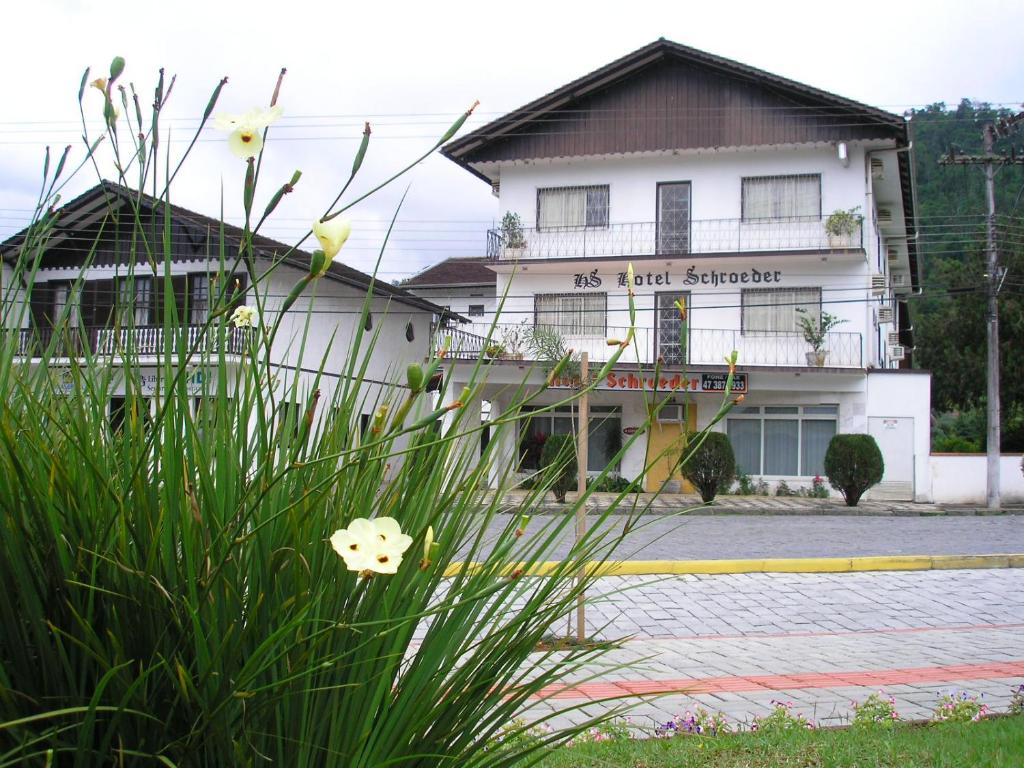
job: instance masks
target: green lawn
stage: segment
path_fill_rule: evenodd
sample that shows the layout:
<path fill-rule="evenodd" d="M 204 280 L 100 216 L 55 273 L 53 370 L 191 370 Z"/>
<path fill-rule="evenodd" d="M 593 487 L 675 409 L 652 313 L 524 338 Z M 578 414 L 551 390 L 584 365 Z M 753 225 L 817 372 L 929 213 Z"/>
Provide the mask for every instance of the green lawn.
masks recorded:
<path fill-rule="evenodd" d="M 1024 764 L 1024 716 L 995 718 L 968 724 L 933 724 L 925 726 L 901 726 L 890 731 L 878 730 L 829 729 L 771 735 L 748 733 L 717 737 L 677 736 L 670 739 L 627 740 L 584 744 L 559 750 L 539 764 L 544 768 L 748 768 L 941 768 L 989 766 L 1019 768 Z"/>

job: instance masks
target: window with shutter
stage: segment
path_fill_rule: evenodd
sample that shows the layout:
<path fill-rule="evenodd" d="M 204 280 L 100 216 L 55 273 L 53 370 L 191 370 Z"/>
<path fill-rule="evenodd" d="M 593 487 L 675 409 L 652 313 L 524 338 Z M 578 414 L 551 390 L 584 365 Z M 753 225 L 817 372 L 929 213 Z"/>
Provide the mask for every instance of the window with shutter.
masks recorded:
<path fill-rule="evenodd" d="M 800 331 L 799 319 L 803 310 L 807 316 L 815 320 L 820 320 L 821 308 L 821 287 L 799 288 L 748 289 L 741 292 L 741 328 L 743 333 L 796 333 Z"/>
<path fill-rule="evenodd" d="M 607 292 L 584 294 L 539 294 L 535 296 L 535 325 L 548 327 L 567 335 L 602 335 L 606 332 L 607 312 Z"/>
<path fill-rule="evenodd" d="M 591 186 L 564 187 L 539 189 L 537 201 L 537 226 L 539 230 L 565 228 L 604 228 L 608 226 L 609 218 L 609 185 L 595 185 Z"/>

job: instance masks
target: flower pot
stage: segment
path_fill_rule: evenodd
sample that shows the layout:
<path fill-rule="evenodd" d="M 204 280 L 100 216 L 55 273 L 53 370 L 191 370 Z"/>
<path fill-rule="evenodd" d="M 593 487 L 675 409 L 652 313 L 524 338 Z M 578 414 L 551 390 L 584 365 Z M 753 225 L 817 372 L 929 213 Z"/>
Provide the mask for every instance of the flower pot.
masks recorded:
<path fill-rule="evenodd" d="M 820 367 L 824 366 L 828 353 L 826 350 L 814 351 L 813 350 L 806 353 L 806 358 L 808 366 Z"/>
<path fill-rule="evenodd" d="M 842 233 L 836 234 L 828 233 L 828 243 L 830 248 L 848 248 L 853 246 L 853 237 L 852 233 Z"/>
<path fill-rule="evenodd" d="M 517 246 L 519 247 L 507 246 L 503 247 L 502 252 L 502 259 L 516 261 L 523 256 L 526 250 L 526 246 Z"/>

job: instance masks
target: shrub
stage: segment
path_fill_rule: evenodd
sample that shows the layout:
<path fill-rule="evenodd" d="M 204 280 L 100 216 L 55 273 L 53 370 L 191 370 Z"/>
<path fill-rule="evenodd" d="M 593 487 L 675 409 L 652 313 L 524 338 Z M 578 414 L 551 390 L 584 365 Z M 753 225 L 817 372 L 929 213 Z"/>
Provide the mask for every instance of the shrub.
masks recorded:
<path fill-rule="evenodd" d="M 684 450 L 682 456 L 682 475 L 695 486 L 705 503 L 712 501 L 718 493 L 723 492 L 730 486 L 735 475 L 735 458 L 731 444 L 725 433 L 709 432 L 691 455 L 689 447 Z"/>
<path fill-rule="evenodd" d="M 550 473 L 549 479 L 550 488 L 558 502 L 564 503 L 567 491 L 574 489 L 577 484 L 577 463 L 575 449 L 575 436 L 570 434 L 549 435 L 544 444 L 541 455 L 541 467 Z"/>
<path fill-rule="evenodd" d="M 811 498 L 828 499 L 829 493 L 824 481 L 820 476 L 816 475 L 813 479 L 811 488 L 808 494 Z"/>
<path fill-rule="evenodd" d="M 742 471 L 738 471 L 736 477 L 737 488 L 734 492 L 738 495 L 754 495 L 756 491 L 756 487 L 750 476 Z"/>
<path fill-rule="evenodd" d="M 605 475 L 604 477 L 588 480 L 588 488 L 594 492 L 611 493 L 621 493 L 630 489 L 631 483 L 628 479 L 620 476 Z M 636 494 L 640 492 L 639 485 L 634 485 L 632 489 Z"/>
<path fill-rule="evenodd" d="M 864 492 L 881 480 L 884 472 L 884 464 L 882 455 L 874 438 L 866 434 L 837 434 L 832 438 L 827 449 L 824 462 L 826 474 L 832 487 L 841 492 L 848 506 L 856 506 Z"/>
<path fill-rule="evenodd" d="M 671 720 L 657 725 L 655 729 L 655 737 L 666 738 L 681 735 L 715 736 L 732 733 L 732 727 L 725 716 L 720 713 L 712 713 L 702 707 L 697 707 L 694 711 L 687 710 L 683 716 L 677 716 Z"/>
<path fill-rule="evenodd" d="M 793 491 L 785 480 L 780 480 L 777 484 L 775 494 L 778 497 L 787 497 L 800 495 Z"/>
<path fill-rule="evenodd" d="M 979 697 L 971 695 L 964 691 L 952 691 L 941 696 L 938 703 L 933 712 L 933 720 L 940 722 L 975 722 L 988 715 L 989 709 L 987 705 L 979 701 Z"/>
<path fill-rule="evenodd" d="M 773 707 L 771 714 L 763 717 L 755 717 L 750 730 L 761 733 L 774 734 L 800 730 L 815 729 L 814 721 L 809 720 L 801 714 L 793 712 L 794 703 L 790 701 L 784 701 L 773 700 L 771 703 Z"/>
<path fill-rule="evenodd" d="M 895 708 L 895 700 L 892 696 L 886 697 L 884 690 L 873 693 L 863 702 L 859 703 L 853 702 L 854 713 L 853 726 L 857 728 L 891 727 L 901 720 Z"/>

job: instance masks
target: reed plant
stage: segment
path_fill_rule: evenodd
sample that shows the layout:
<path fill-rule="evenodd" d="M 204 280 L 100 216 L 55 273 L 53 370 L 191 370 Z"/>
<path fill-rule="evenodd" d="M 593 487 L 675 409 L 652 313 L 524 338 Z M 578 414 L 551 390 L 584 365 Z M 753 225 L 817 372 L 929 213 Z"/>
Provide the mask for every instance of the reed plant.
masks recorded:
<path fill-rule="evenodd" d="M 237 245 L 219 229 L 210 248 L 211 273 L 250 275 L 244 292 L 227 280 L 215 281 L 203 333 L 189 335 L 173 301 L 171 183 L 212 116 L 226 83 L 216 86 L 192 142 L 174 163 L 162 145 L 161 117 L 174 83 L 159 76 L 152 110 L 144 115 L 134 86 L 114 89 L 125 63 L 115 58 L 108 77 L 92 81 L 101 99 L 102 137 L 89 137 L 89 72 L 82 79 L 84 159 L 73 169 L 69 152 L 45 166 L 36 214 L 15 245 L 3 288 L 5 329 L 30 327 L 29 298 L 61 222 L 59 199 L 70 178 L 100 164 L 98 147 L 111 146 L 116 183 L 137 193 L 127 217 L 133 250 L 126 274 L 152 278 L 162 294 L 162 345 L 155 355 L 134 346 L 131 333 L 102 353 L 90 348 L 68 305 L 48 335 L 28 350 L 17 331 L 5 334 L 0 354 L 0 686 L 0 765 L 333 766 L 496 766 L 532 764 L 549 748 L 593 727 L 616 711 L 532 738 L 513 738 L 549 717 L 528 713 L 553 682 L 589 677 L 614 642 L 537 653 L 538 646 L 598 577 L 585 563 L 613 559 L 630 526 L 594 525 L 543 578 L 535 575 L 573 523 L 570 513 L 525 536 L 531 513 L 557 478 L 556 467 L 544 472 L 514 515 L 505 514 L 503 492 L 514 485 L 514 463 L 499 453 L 502 431 L 515 430 L 548 385 L 517 386 L 481 453 L 478 422 L 468 406 L 479 397 L 487 367 L 477 360 L 465 392 L 448 392 L 446 345 L 372 387 L 366 373 L 379 339 L 367 320 L 376 299 L 369 289 L 339 370 L 328 370 L 329 354 L 311 361 L 305 351 L 318 284 L 348 236 L 342 213 L 363 198 L 345 199 L 370 141 L 366 131 L 347 183 L 310 228 L 321 244 L 287 298 L 274 304 L 269 277 L 301 253 L 290 249 L 268 266 L 255 256 L 258 233 L 300 174 L 263 195 L 259 173 L 282 85 L 279 79 L 269 108 L 218 120 L 240 158 L 245 221 Z M 113 422 L 107 405 L 114 394 L 126 397 L 123 419 Z M 299 313 L 303 332 L 281 340 L 282 324 Z M 114 310 L 113 330 L 131 329 L 133 313 Z M 581 394 L 573 390 L 543 408 L 563 407 Z M 78 282 L 83 282 L 100 239 L 86 254 Z M 154 209 L 141 205 L 143 188 L 161 203 Z M 429 151 L 455 135 L 467 111 Z M 568 354 L 555 364 L 549 381 L 571 362 Z M 155 384 L 141 380 L 146 365 L 157 372 Z M 629 344 L 627 338 L 607 365 L 609 371 Z"/>

